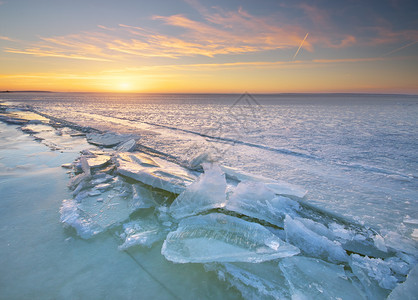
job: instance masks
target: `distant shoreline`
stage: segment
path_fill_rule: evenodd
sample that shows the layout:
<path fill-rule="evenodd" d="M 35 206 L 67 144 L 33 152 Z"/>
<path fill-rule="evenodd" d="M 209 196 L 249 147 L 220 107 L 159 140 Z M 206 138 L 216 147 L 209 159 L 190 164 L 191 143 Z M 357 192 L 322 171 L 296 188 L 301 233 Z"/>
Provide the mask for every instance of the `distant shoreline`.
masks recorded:
<path fill-rule="evenodd" d="M 36 90 L 32 90 L 12 91 L 6 90 L 4 91 L 0 91 L 0 94 L 5 93 L 60 93 L 64 94 L 68 93 L 75 94 L 140 94 L 149 95 L 156 94 L 179 95 L 245 95 L 243 94 L 262 96 L 294 97 L 306 96 L 309 97 L 333 97 L 337 96 L 356 97 L 360 96 L 365 97 L 379 97 L 384 96 L 389 97 L 393 96 L 412 97 L 417 97 L 418 94 L 388 93 L 349 93 L 343 92 L 339 93 L 334 92 L 326 93 L 328 92 L 320 93 L 303 93 L 305 92 L 297 93 L 247 93 L 249 92 L 238 93 L 234 92 L 230 93 L 190 93 L 172 92 L 174 93 L 166 92 L 159 93 L 157 92 L 60 92 L 52 91 Z"/>

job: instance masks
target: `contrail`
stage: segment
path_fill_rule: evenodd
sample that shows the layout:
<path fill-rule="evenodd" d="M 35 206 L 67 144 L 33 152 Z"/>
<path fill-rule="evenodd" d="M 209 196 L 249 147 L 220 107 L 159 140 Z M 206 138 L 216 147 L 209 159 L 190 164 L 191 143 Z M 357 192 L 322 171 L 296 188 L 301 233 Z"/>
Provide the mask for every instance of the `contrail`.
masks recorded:
<path fill-rule="evenodd" d="M 307 33 L 301 43 L 299 47 L 294 55 L 292 60 L 294 60 L 302 46 L 304 42 L 308 36 L 309 33 Z"/>
<path fill-rule="evenodd" d="M 391 54 L 395 53 L 403 49 L 413 45 L 417 43 L 418 41 L 415 41 L 413 42 L 398 48 L 389 52 L 385 54 L 381 55 L 381 57 L 387 56 Z"/>

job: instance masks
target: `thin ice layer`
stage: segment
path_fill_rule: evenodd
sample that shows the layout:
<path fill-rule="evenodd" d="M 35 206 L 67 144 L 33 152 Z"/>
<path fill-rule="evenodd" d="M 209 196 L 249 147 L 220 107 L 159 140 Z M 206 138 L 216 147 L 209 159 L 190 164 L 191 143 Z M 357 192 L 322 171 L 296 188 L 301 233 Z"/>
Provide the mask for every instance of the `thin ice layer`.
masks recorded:
<path fill-rule="evenodd" d="M 143 183 L 172 193 L 179 194 L 190 184 L 196 179 L 196 176 L 191 172 L 180 166 L 173 163 L 144 154 L 140 153 L 133 154 L 131 153 L 120 153 L 118 159 L 118 166 L 117 170 L 119 174 L 123 175 Z"/>
<path fill-rule="evenodd" d="M 328 263 L 318 259 L 299 256 L 285 258 L 278 264 L 286 278 L 292 294 L 292 299 L 368 299 L 348 278 L 343 266 Z"/>
<path fill-rule="evenodd" d="M 197 213 L 216 208 L 220 208 L 225 205 L 226 197 L 225 193 L 226 189 L 226 184 L 225 175 L 217 165 L 203 164 L 204 172 L 195 182 L 188 186 L 186 190 L 181 193 L 175 200 L 170 207 L 170 212 L 172 216 L 178 219 L 197 214 Z"/>
<path fill-rule="evenodd" d="M 216 213 L 207 215 L 191 217 L 182 220 L 177 230 L 169 233 L 163 245 L 162 254 L 169 260 L 178 263 L 186 263 L 193 262 L 197 263 L 216 262 L 249 262 L 256 263 L 270 260 L 282 257 L 292 256 L 299 253 L 299 249 L 291 245 L 284 242 L 272 233 L 262 226 L 256 223 L 248 222 L 238 218 Z"/>
<path fill-rule="evenodd" d="M 319 257 L 327 260 L 333 262 L 348 262 L 348 257 L 344 249 L 337 243 L 330 240 L 326 237 L 318 234 L 308 228 L 300 221 L 296 219 L 292 219 L 290 216 L 286 216 L 285 221 L 285 226 L 286 238 L 287 242 L 291 243 L 296 246 L 300 248 L 304 253 L 315 257 Z"/>
<path fill-rule="evenodd" d="M 92 132 L 87 134 L 87 141 L 92 144 L 99 146 L 106 147 L 112 147 L 117 145 L 132 138 L 132 136 L 109 132 L 103 133 L 96 133 Z"/>
<path fill-rule="evenodd" d="M 271 224 L 281 227 L 283 227 L 283 221 L 286 215 L 287 214 L 293 216 L 297 215 L 297 211 L 299 210 L 299 204 L 295 201 L 282 196 L 278 196 L 263 183 L 261 182 L 245 181 L 239 183 L 233 193 L 229 198 L 226 204 L 225 209 L 232 211 L 261 220 L 267 221 Z"/>
<path fill-rule="evenodd" d="M 217 263 L 205 264 L 205 271 L 214 271 L 220 280 L 225 281 L 231 286 L 236 288 L 240 292 L 244 299 L 290 299 L 289 287 L 286 280 L 281 271 L 274 262 L 264 262 L 256 264 L 248 263 Z"/>

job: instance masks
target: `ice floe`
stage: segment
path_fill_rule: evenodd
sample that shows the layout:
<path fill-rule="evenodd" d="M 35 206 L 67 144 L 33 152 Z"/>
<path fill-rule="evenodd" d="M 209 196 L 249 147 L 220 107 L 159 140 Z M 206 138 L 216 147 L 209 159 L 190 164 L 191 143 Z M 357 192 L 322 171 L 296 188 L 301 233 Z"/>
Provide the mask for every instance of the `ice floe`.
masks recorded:
<path fill-rule="evenodd" d="M 286 243 L 262 226 L 256 223 L 248 222 L 238 218 L 217 213 L 213 213 L 208 215 L 191 217 L 182 220 L 179 225 L 176 231 L 169 233 L 163 245 L 161 252 L 168 260 L 178 263 L 199 262 L 199 263 L 214 262 L 251 262 L 255 263 L 298 254 L 299 248 Z"/>
<path fill-rule="evenodd" d="M 87 141 L 92 144 L 95 145 L 103 147 L 111 147 L 116 146 L 131 139 L 133 137 L 130 135 L 126 135 L 109 132 L 104 133 L 100 133 L 90 132 L 91 133 L 87 133 L 86 138 L 87 136 Z"/>

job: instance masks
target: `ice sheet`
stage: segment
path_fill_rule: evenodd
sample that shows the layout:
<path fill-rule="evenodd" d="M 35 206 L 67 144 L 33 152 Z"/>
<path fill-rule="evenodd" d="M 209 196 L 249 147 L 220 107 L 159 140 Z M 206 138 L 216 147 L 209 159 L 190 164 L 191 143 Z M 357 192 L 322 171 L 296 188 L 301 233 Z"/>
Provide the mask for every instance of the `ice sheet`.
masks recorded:
<path fill-rule="evenodd" d="M 198 262 L 202 263 L 211 262 L 251 262 L 255 263 L 298 254 L 299 249 L 282 241 L 276 236 L 262 226 L 256 223 L 248 222 L 238 218 L 216 213 L 207 215 L 191 217 L 182 220 L 179 225 L 176 231 L 170 232 L 165 241 L 161 252 L 168 260 L 179 263 Z"/>
<path fill-rule="evenodd" d="M 219 167 L 219 166 L 206 163 L 203 164 L 204 172 L 198 179 L 187 187 L 186 190 L 181 193 L 170 206 L 170 212 L 172 216 L 178 219 L 197 214 L 211 209 L 223 207 L 225 205 L 226 197 L 225 191 L 227 186 L 224 174 Z"/>
<path fill-rule="evenodd" d="M 397 285 L 393 291 L 390 294 L 387 299 L 390 300 L 412 300 L 417 299 L 418 291 L 418 265 L 416 265 L 411 271 L 408 275 L 406 280 L 404 283 Z"/>

